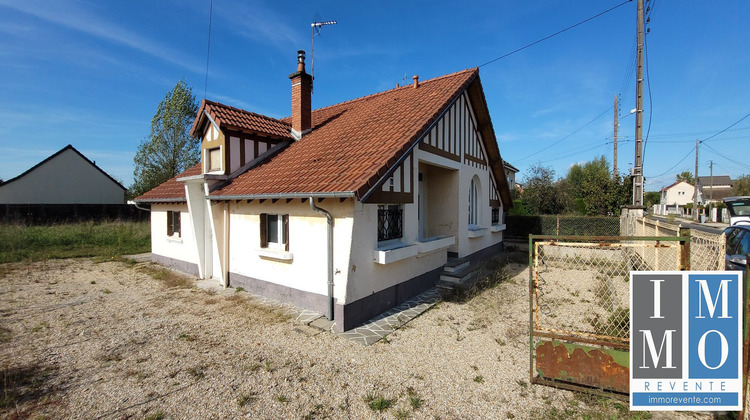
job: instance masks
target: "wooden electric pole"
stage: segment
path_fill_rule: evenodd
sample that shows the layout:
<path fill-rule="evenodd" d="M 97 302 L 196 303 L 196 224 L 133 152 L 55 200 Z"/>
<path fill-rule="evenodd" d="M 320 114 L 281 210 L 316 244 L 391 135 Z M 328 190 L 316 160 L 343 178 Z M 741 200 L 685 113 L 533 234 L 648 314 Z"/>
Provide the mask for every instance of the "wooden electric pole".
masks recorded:
<path fill-rule="evenodd" d="M 643 96 L 643 56 L 644 34 L 644 21 L 643 0 L 637 0 L 637 59 L 636 92 L 636 106 L 635 117 L 636 121 L 635 134 L 635 161 L 633 171 L 633 206 L 643 206 L 643 193 L 644 183 L 643 179 L 642 132 Z"/>
<path fill-rule="evenodd" d="M 712 200 L 713 186 L 713 161 L 710 161 L 710 183 L 711 187 L 710 192 L 710 196 L 709 200 Z"/>
<path fill-rule="evenodd" d="M 694 183 L 693 210 L 693 220 L 698 220 L 698 196 L 699 192 L 698 179 L 699 145 L 699 141 L 700 140 L 696 139 L 695 156 L 695 166 Z"/>
<path fill-rule="evenodd" d="M 618 95 L 614 95 L 614 139 L 613 141 L 614 145 L 613 168 L 613 179 L 617 178 L 618 170 L 617 166 L 618 164 L 617 148 L 618 134 Z"/>

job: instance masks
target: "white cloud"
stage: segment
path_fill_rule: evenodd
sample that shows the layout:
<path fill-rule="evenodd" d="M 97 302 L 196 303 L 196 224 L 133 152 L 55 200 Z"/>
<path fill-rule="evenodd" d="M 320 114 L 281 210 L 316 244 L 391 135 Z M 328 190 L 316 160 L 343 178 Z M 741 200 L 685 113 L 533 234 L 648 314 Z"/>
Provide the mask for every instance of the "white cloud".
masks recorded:
<path fill-rule="evenodd" d="M 154 42 L 150 39 L 142 36 L 103 18 L 92 14 L 88 11 L 67 2 L 46 2 L 32 1 L 14 2 L 6 0 L 0 0 L 0 5 L 34 16 L 45 21 L 59 25 L 111 42 L 128 47 L 179 66 L 194 73 L 201 74 L 204 69 L 191 63 L 189 59 L 180 52 Z"/>

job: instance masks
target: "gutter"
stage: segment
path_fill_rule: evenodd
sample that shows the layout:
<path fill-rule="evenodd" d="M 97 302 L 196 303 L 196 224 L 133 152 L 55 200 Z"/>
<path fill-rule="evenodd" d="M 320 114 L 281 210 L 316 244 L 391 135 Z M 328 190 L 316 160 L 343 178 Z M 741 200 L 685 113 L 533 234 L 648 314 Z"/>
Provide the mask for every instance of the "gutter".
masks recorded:
<path fill-rule="evenodd" d="M 131 204 L 131 203 L 138 209 L 142 211 L 146 211 L 150 212 L 151 211 L 150 208 L 146 208 L 142 207 L 139 206 L 138 202 L 134 201 L 128 201 L 127 204 Z"/>
<path fill-rule="evenodd" d="M 351 191 L 341 191 L 339 192 L 287 193 L 256 194 L 234 195 L 212 195 L 206 197 L 212 200 L 240 200 L 273 199 L 293 199 L 334 198 L 355 198 L 355 192 Z"/>
<path fill-rule="evenodd" d="M 334 315 L 334 299 L 333 262 L 333 219 L 331 214 L 326 210 L 316 206 L 314 202 L 314 197 L 310 196 L 309 201 L 311 209 L 317 212 L 322 213 L 327 217 L 327 249 L 328 271 L 328 313 L 327 318 L 329 321 L 333 321 Z"/>

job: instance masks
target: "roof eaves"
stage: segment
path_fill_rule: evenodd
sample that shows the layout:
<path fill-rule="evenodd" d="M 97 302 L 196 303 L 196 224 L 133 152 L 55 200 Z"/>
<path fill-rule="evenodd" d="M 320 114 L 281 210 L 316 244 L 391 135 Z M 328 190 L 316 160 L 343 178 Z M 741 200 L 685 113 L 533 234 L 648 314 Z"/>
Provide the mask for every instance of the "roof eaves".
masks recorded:
<path fill-rule="evenodd" d="M 353 191 L 338 191 L 334 192 L 308 192 L 286 193 L 254 194 L 224 195 L 210 195 L 211 200 L 259 200 L 276 199 L 317 198 L 355 198 L 357 194 Z"/>

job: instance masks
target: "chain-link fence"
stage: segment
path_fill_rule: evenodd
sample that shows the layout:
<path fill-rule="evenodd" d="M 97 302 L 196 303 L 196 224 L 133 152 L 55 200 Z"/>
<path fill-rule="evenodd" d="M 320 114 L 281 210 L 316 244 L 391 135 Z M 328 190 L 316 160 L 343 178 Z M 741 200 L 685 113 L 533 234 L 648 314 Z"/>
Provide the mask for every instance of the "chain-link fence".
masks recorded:
<path fill-rule="evenodd" d="M 532 236 L 530 238 L 530 380 L 535 383 L 542 383 L 560 387 L 578 389 L 599 389 L 626 393 L 629 385 L 628 365 L 627 361 L 630 332 L 630 272 L 641 270 L 678 270 L 684 264 L 689 236 L 641 237 L 602 236 L 598 237 Z"/>
<path fill-rule="evenodd" d="M 626 343 L 629 337 L 629 271 L 644 270 L 679 270 L 681 261 L 680 255 L 681 249 L 678 236 L 661 240 L 633 240 L 627 237 L 602 239 L 598 238 L 577 237 L 573 238 L 540 240 L 533 243 L 534 250 L 531 271 L 532 280 L 534 330 L 561 334 L 567 336 L 579 336 Z"/>

